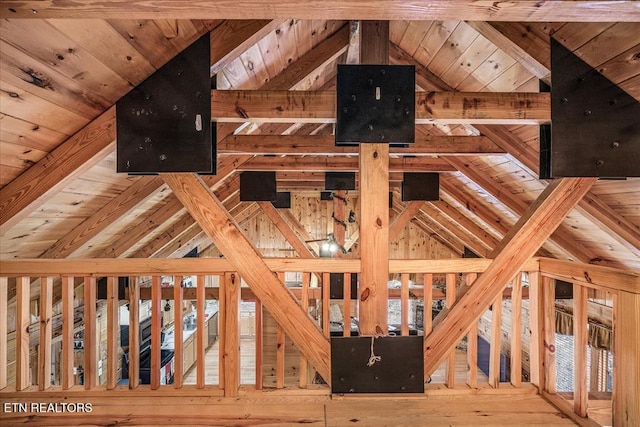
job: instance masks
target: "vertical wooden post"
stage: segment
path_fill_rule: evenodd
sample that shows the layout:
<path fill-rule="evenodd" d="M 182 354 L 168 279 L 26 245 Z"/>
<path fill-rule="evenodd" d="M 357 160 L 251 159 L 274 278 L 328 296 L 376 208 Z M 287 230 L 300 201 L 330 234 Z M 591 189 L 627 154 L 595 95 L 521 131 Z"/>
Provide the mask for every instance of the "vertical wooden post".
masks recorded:
<path fill-rule="evenodd" d="M 521 387 L 522 383 L 522 274 L 520 271 L 516 276 L 512 283 L 512 288 L 511 303 L 512 307 L 511 316 L 511 345 L 510 366 L 511 370 L 510 378 L 511 384 L 515 387 Z"/>
<path fill-rule="evenodd" d="M 322 275 L 322 327 L 325 337 L 330 337 L 330 320 L 329 316 L 330 298 L 330 273 L 324 272 Z"/>
<path fill-rule="evenodd" d="M 389 143 L 362 143 L 359 148 L 360 192 L 360 228 L 361 274 L 359 297 L 360 330 L 362 335 L 386 335 L 388 331 L 389 227 L 389 209 L 388 205 L 389 183 Z M 360 59 L 362 64 L 389 64 L 389 21 L 362 21 Z"/>
<path fill-rule="evenodd" d="M 117 360 L 119 344 L 118 335 L 119 337 L 119 311 L 118 288 L 118 278 L 114 277 L 108 277 L 107 280 L 107 364 L 107 389 L 114 389 L 117 384 Z"/>
<path fill-rule="evenodd" d="M 557 390 L 556 381 L 555 324 L 555 285 L 554 280 L 547 277 L 542 277 L 542 301 L 544 317 L 544 327 L 543 338 L 544 358 L 543 358 L 545 389 L 549 394 L 555 394 Z"/>
<path fill-rule="evenodd" d="M 204 316 L 205 312 L 205 289 L 204 276 L 198 274 L 197 279 L 196 320 L 197 322 L 196 349 L 196 367 L 197 371 L 196 376 L 196 388 L 203 388 L 205 381 L 205 332 L 204 330 L 205 320 Z"/>
<path fill-rule="evenodd" d="M 7 329 L 8 317 L 8 277 L 0 277 L 0 342 L 5 346 L 8 340 L 8 333 Z M 0 390 L 6 387 L 8 382 L 7 375 L 7 353 L 6 346 L 4 349 L 0 351 Z"/>
<path fill-rule="evenodd" d="M 29 365 L 29 333 L 28 329 L 30 324 L 30 277 L 20 277 L 16 279 L 16 361 L 16 390 L 19 391 L 23 390 L 30 386 Z"/>
<path fill-rule="evenodd" d="M 409 315 L 409 273 L 402 273 L 401 276 L 401 336 L 409 336 L 409 325 L 408 321 Z"/>
<path fill-rule="evenodd" d="M 225 366 L 226 342 L 226 322 L 227 312 L 226 305 L 227 307 L 226 288 L 226 275 L 219 276 L 219 318 L 218 316 L 219 328 L 219 388 L 224 390 L 225 386 L 225 374 L 226 370 Z"/>
<path fill-rule="evenodd" d="M 256 299 L 255 304 L 255 376 L 256 390 L 261 390 L 263 386 L 263 308 L 260 300 Z"/>
<path fill-rule="evenodd" d="M 344 247 L 345 243 L 346 229 L 346 190 L 334 190 L 333 207 L 333 214 L 334 218 L 333 227 L 333 231 L 334 237 L 340 246 Z M 340 249 L 334 254 L 338 257 L 345 256 Z"/>
<path fill-rule="evenodd" d="M 96 328 L 96 300 L 97 286 L 95 277 L 87 276 L 84 281 L 84 353 L 85 357 L 84 376 L 84 385 L 86 390 L 90 390 L 95 387 L 97 378 L 97 346 L 96 337 L 97 333 Z"/>
<path fill-rule="evenodd" d="M 496 299 L 492 306 L 491 340 L 490 347 L 490 355 L 489 376 L 488 381 L 490 386 L 498 389 L 500 381 L 500 365 L 501 343 L 502 308 L 502 293 Z"/>
<path fill-rule="evenodd" d="M 343 336 L 348 338 L 351 334 L 351 318 L 350 314 L 351 310 L 350 306 L 351 300 L 351 273 L 344 273 L 343 276 Z"/>
<path fill-rule="evenodd" d="M 161 284 L 159 276 L 152 276 L 152 290 L 151 313 L 152 321 L 150 367 L 150 388 L 153 390 L 160 388 L 161 340 L 161 318 L 162 314 L 161 305 Z"/>
<path fill-rule="evenodd" d="M 241 281 L 238 273 L 233 272 L 229 272 L 224 275 L 225 306 L 226 313 L 225 320 L 225 358 L 224 393 L 226 397 L 237 397 L 240 383 L 240 336 L 239 323 L 240 291 Z"/>
<path fill-rule="evenodd" d="M 277 327 L 277 340 L 276 363 L 276 389 L 280 389 L 284 388 L 285 364 L 285 334 L 279 324 Z"/>
<path fill-rule="evenodd" d="M 139 365 L 140 343 L 140 321 L 139 310 L 140 290 L 138 277 L 131 277 L 129 287 L 129 389 L 136 389 L 139 384 Z"/>
<path fill-rule="evenodd" d="M 433 273 L 425 273 L 423 277 L 423 286 L 424 290 L 423 303 L 423 328 L 425 337 L 431 333 L 432 329 L 432 313 L 433 291 Z M 425 367 L 424 376 L 424 380 L 425 382 L 429 381 L 430 376 Z"/>
<path fill-rule="evenodd" d="M 543 340 L 544 316 L 542 300 L 541 283 L 540 271 L 530 271 L 529 275 L 529 314 L 530 342 L 530 379 L 532 384 L 538 387 L 539 391 L 542 391 L 544 384 L 544 370 L 543 365 L 544 355 L 543 351 L 544 347 Z"/>
<path fill-rule="evenodd" d="M 40 282 L 40 305 L 39 309 L 40 325 L 38 368 L 38 389 L 41 391 L 50 388 L 51 382 L 51 352 L 52 330 L 52 307 L 53 277 L 41 277 Z"/>
<path fill-rule="evenodd" d="M 184 374 L 183 370 L 184 366 L 183 341 L 183 293 L 182 284 L 183 276 L 176 276 L 174 279 L 174 341 L 174 387 L 177 389 L 182 388 L 184 380 Z"/>
<path fill-rule="evenodd" d="M 62 287 L 62 352 L 61 375 L 61 384 L 63 390 L 67 390 L 74 386 L 74 377 L 73 373 L 74 363 L 74 283 L 74 277 L 63 276 L 61 285 Z"/>
<path fill-rule="evenodd" d="M 309 295 L 310 273 L 304 272 L 302 274 L 302 281 L 301 304 L 304 311 L 308 312 L 309 299 Z M 300 368 L 299 387 L 303 389 L 307 388 L 308 384 L 308 362 L 305 356 L 301 354 L 300 357 Z M 348 313 L 346 304 L 348 300 L 350 303 L 350 288 L 349 291 L 349 299 L 345 298 L 345 313 Z M 345 281 L 346 283 L 346 276 Z"/>
<path fill-rule="evenodd" d="M 450 353 L 448 357 L 445 369 L 445 385 L 449 388 L 454 388 L 455 384 L 455 375 L 456 353 L 455 347 Z M 446 301 L 447 309 L 450 309 L 456 301 L 456 273 L 448 273 L 446 276 Z"/>
<path fill-rule="evenodd" d="M 638 400 L 640 393 L 640 294 L 623 291 L 619 291 L 617 295 L 614 294 L 614 332 L 615 336 L 613 402 L 613 426 L 635 426 L 640 425 L 640 404 Z"/>
<path fill-rule="evenodd" d="M 582 417 L 587 417 L 588 399 L 587 376 L 587 364 L 588 334 L 587 325 L 588 321 L 587 302 L 587 288 L 574 283 L 573 288 L 574 303 L 573 312 L 574 316 L 573 323 L 574 345 L 574 412 Z"/>
<path fill-rule="evenodd" d="M 468 366 L 467 379 L 467 385 L 471 388 L 477 388 L 478 367 L 477 363 L 478 351 L 478 322 L 476 321 L 471 327 L 467 336 L 467 362 Z M 477 278 L 477 273 L 468 273 L 466 276 L 466 285 L 470 287 Z"/>

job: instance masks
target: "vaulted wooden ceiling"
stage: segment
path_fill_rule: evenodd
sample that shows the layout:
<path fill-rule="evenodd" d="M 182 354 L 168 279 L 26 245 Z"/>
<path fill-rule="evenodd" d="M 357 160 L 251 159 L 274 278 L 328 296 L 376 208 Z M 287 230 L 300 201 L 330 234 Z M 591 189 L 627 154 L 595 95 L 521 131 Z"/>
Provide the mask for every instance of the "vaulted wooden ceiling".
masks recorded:
<path fill-rule="evenodd" d="M 555 0 L 556 16 L 546 9 L 495 9 L 493 19 L 536 22 L 487 22 L 485 7 L 458 14 L 440 1 L 441 12 L 410 14 L 398 1 L 390 1 L 398 16 L 362 5 L 358 16 L 348 2 L 333 1 L 344 8 L 329 13 L 315 3 L 289 10 L 289 2 L 268 2 L 271 6 L 254 15 L 251 5 L 267 7 L 265 2 L 251 1 L 242 17 L 252 20 L 186 19 L 194 16 L 236 18 L 226 1 L 219 10 L 209 2 L 200 15 L 189 9 L 159 9 L 155 19 L 137 3 L 110 2 L 99 14 L 89 7 L 82 13 L 64 7 L 36 10 L 39 19 L 13 19 L 26 17 L 22 2 L 4 2 L 0 27 L 0 258 L 23 258 L 180 256 L 193 247 L 207 248 L 209 240 L 160 178 L 115 174 L 115 101 L 204 33 L 212 32 L 212 75 L 216 75 L 218 90 L 334 90 L 337 63 L 354 63 L 358 55 L 357 23 L 345 19 L 397 19 L 390 22 L 390 63 L 416 65 L 418 90 L 480 92 L 538 92 L 539 79 L 550 82 L 549 45 L 550 34 L 633 96 L 640 100 L 640 10 L 634 2 L 621 2 L 619 9 L 602 6 L 580 9 Z M 547 184 L 538 179 L 538 126 L 523 124 L 417 124 L 417 143 L 410 150 L 391 150 L 391 188 L 397 188 L 402 171 L 441 171 L 441 202 L 413 204 L 394 203 L 394 216 L 406 210 L 413 223 L 457 252 L 465 245 L 483 256 L 490 256 L 497 244 Z M 218 123 L 218 175 L 204 178 L 239 223 L 262 212 L 257 205 L 239 201 L 238 173 L 243 170 L 276 170 L 280 189 L 303 194 L 321 189 L 325 170 L 357 170 L 357 150 L 333 146 L 333 124 L 287 120 L 283 123 Z M 599 181 L 543 247 L 543 254 L 560 258 L 639 269 L 640 265 L 640 179 Z M 538 22 L 545 20 L 600 21 L 624 10 L 627 14 L 609 22 Z"/>

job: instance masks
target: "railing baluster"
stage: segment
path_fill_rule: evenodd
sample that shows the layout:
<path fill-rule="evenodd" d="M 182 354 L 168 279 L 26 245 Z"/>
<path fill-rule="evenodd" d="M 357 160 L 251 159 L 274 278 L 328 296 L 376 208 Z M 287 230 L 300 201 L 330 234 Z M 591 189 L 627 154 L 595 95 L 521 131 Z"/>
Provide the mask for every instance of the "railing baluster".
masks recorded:
<path fill-rule="evenodd" d="M 557 390 L 556 381 L 556 364 L 555 341 L 555 284 L 553 279 L 543 276 L 542 283 L 543 312 L 544 314 L 544 372 L 545 390 L 551 394 L 555 394 Z"/>
<path fill-rule="evenodd" d="M 182 388 L 184 379 L 183 364 L 184 357 L 183 352 L 183 315 L 182 311 L 183 305 L 183 291 L 182 284 L 183 276 L 176 276 L 174 279 L 174 306 L 173 304 L 174 312 L 174 387 L 177 389 Z"/>
<path fill-rule="evenodd" d="M 285 372 L 285 340 L 286 340 L 284 331 L 278 323 L 277 328 L 277 339 L 276 362 L 276 388 L 280 389 L 284 388 Z M 280 272 L 277 274 L 280 281 L 284 283 L 284 273 Z"/>
<path fill-rule="evenodd" d="M 117 360 L 119 344 L 117 338 L 119 335 L 119 310 L 118 287 L 118 278 L 110 276 L 107 279 L 107 368 L 107 389 L 114 389 L 117 384 Z"/>
<path fill-rule="evenodd" d="M 255 304 L 255 376 L 256 390 L 262 390 L 263 384 L 263 309 L 260 300 L 256 299 Z"/>
<path fill-rule="evenodd" d="M 218 284 L 219 282 L 219 315 L 218 319 L 219 323 L 219 352 L 218 356 L 219 360 L 219 388 L 224 390 L 225 384 L 225 370 L 226 335 L 226 323 L 227 301 L 226 295 L 227 293 L 226 275 L 223 274 L 219 276 Z"/>
<path fill-rule="evenodd" d="M 204 276 L 198 274 L 197 279 L 197 288 L 196 311 L 197 326 L 196 347 L 196 367 L 197 371 L 196 388 L 203 388 L 205 383 L 205 346 L 204 342 L 205 338 L 204 333 L 204 327 L 205 321 L 204 317 L 205 309 L 205 289 Z"/>
<path fill-rule="evenodd" d="M 446 301 L 447 309 L 451 309 L 456 300 L 456 273 L 446 273 Z M 454 388 L 455 382 L 456 350 L 454 348 L 449 355 L 447 361 L 445 371 L 445 385 L 449 388 Z"/>
<path fill-rule="evenodd" d="M 18 277 L 16 285 L 17 289 L 16 298 L 17 303 L 16 312 L 16 390 L 19 391 L 23 390 L 30 386 L 29 367 L 29 338 L 30 312 L 30 277 Z"/>
<path fill-rule="evenodd" d="M 409 314 L 409 273 L 402 273 L 401 276 L 401 336 L 409 336 L 409 326 L 408 322 Z"/>
<path fill-rule="evenodd" d="M 162 314 L 161 307 L 161 284 L 159 276 L 152 276 L 152 291 L 151 314 L 152 318 L 151 345 L 150 376 L 150 388 L 153 390 L 160 388 L 161 347 L 161 318 Z"/>
<path fill-rule="evenodd" d="M 97 333 L 96 328 L 96 297 L 97 289 L 96 278 L 92 276 L 87 276 L 84 280 L 84 357 L 85 361 L 84 374 L 84 385 L 86 390 L 91 390 L 96 386 L 97 378 L 97 346 L 96 337 Z"/>
<path fill-rule="evenodd" d="M 471 327 L 467 336 L 467 362 L 468 366 L 467 379 L 467 385 L 471 388 L 477 388 L 478 366 L 477 362 L 478 352 L 478 322 L 476 321 Z M 477 278 L 478 274 L 476 273 L 468 273 L 465 278 L 466 282 L 466 286 L 471 286 Z"/>
<path fill-rule="evenodd" d="M 343 278 L 343 304 L 344 308 L 343 323 L 343 336 L 348 337 L 351 335 L 351 307 L 350 309 L 351 301 L 351 273 L 344 273 Z"/>
<path fill-rule="evenodd" d="M 62 287 L 62 350 L 61 373 L 61 384 L 63 390 L 67 390 L 74 386 L 74 375 L 73 375 L 74 361 L 74 278 L 69 276 L 63 276 L 61 285 Z"/>
<path fill-rule="evenodd" d="M 544 318 L 541 287 L 541 276 L 539 271 L 531 271 L 529 274 L 529 318 L 530 340 L 530 379 L 532 384 L 542 390 L 544 385 L 543 353 L 543 332 Z"/>
<path fill-rule="evenodd" d="M 38 389 L 42 391 L 50 388 L 51 382 L 51 352 L 52 330 L 52 307 L 53 277 L 40 277 L 40 303 L 39 311 L 40 323 L 38 357 Z"/>
<path fill-rule="evenodd" d="M 225 322 L 225 375 L 224 392 L 226 397 L 237 397 L 240 383 L 240 340 L 239 319 L 240 297 L 240 290 L 241 280 L 237 272 L 225 273 L 225 293 L 226 309 L 227 313 Z"/>
<path fill-rule="evenodd" d="M 5 350 L 0 351 L 0 390 L 6 387 L 8 381 L 7 376 L 7 351 L 6 351 L 8 340 L 7 324 L 8 322 L 8 277 L 0 277 L 0 342 L 5 346 Z"/>
<path fill-rule="evenodd" d="M 136 389 L 139 384 L 139 365 L 140 343 L 140 314 L 139 310 L 140 290 L 140 286 L 139 277 L 130 277 L 129 292 L 129 368 L 129 389 Z"/>
<path fill-rule="evenodd" d="M 308 313 L 309 299 L 309 294 L 310 274 L 303 271 L 302 276 L 302 281 L 301 302 L 302 308 L 306 314 Z M 308 384 L 308 362 L 305 356 L 301 352 L 300 359 L 300 368 L 299 387 L 302 389 L 307 388 Z M 345 305 L 345 313 L 348 307 L 349 306 Z M 345 297 L 345 304 L 348 302 Z M 349 296 L 349 303 L 350 301 L 350 295 Z"/>
<path fill-rule="evenodd" d="M 490 357 L 489 376 L 488 381 L 490 386 L 498 389 L 500 381 L 500 364 L 501 342 L 502 307 L 502 300 L 503 296 L 501 292 L 494 302 L 492 306 L 491 342 L 490 343 Z"/>
<path fill-rule="evenodd" d="M 425 273 L 423 277 L 423 323 L 424 337 L 428 336 L 432 330 L 432 313 L 433 291 L 433 274 L 429 273 Z M 426 382 L 430 380 L 430 377 L 425 368 L 424 377 L 424 381 Z"/>
<path fill-rule="evenodd" d="M 522 383 L 522 273 L 518 272 L 512 283 L 512 288 L 511 303 L 512 307 L 511 318 L 511 330 L 512 334 L 511 339 L 511 352 L 510 357 L 511 365 L 510 378 L 511 384 L 515 387 L 521 387 Z"/>
<path fill-rule="evenodd" d="M 587 359 L 588 337 L 587 322 L 588 324 L 587 299 L 587 288 L 576 284 L 573 284 L 573 312 L 574 316 L 573 323 L 574 345 L 574 364 L 575 368 L 574 377 L 574 412 L 583 417 L 587 417 L 588 401 L 587 374 Z"/>

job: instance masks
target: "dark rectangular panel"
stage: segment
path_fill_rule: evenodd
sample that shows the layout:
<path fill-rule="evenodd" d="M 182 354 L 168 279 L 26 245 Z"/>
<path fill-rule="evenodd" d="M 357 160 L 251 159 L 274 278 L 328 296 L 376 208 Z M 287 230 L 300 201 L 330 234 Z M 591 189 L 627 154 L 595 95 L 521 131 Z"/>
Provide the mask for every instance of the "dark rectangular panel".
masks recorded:
<path fill-rule="evenodd" d="M 398 65 L 338 65 L 337 80 L 337 99 L 336 144 L 359 142 L 376 142 L 413 143 L 415 139 L 415 67 Z"/>
<path fill-rule="evenodd" d="M 611 178 L 640 177 L 640 102 L 552 38 L 551 43 L 552 84 L 551 107 L 552 124 L 551 131 L 551 177 L 594 177 Z"/>
<path fill-rule="evenodd" d="M 324 201 L 328 201 L 333 200 L 332 192 L 330 191 L 322 191 L 320 194 L 320 200 Z"/>
<path fill-rule="evenodd" d="M 275 208 L 280 208 L 282 209 L 291 208 L 291 193 L 289 192 L 277 192 L 276 196 L 276 201 L 272 203 Z"/>
<path fill-rule="evenodd" d="M 355 172 L 325 172 L 325 190 L 356 190 L 355 179 Z"/>
<path fill-rule="evenodd" d="M 572 283 L 560 280 L 555 280 L 555 299 L 573 299 L 573 285 Z"/>
<path fill-rule="evenodd" d="M 244 171 L 240 175 L 240 201 L 269 201 L 273 202 L 277 201 L 276 178 L 275 172 Z"/>
<path fill-rule="evenodd" d="M 404 176 L 402 184 L 402 201 L 435 201 L 439 200 L 439 174 L 435 173 L 404 173 Z"/>
<path fill-rule="evenodd" d="M 96 283 L 97 289 L 96 298 L 99 300 L 107 300 L 107 277 L 103 277 L 98 279 Z M 129 277 L 118 277 L 118 299 L 122 300 L 126 299 L 126 289 L 129 285 Z"/>
<path fill-rule="evenodd" d="M 161 172 L 193 172 L 212 173 L 214 169 L 214 156 L 213 152 L 210 95 L 210 36 L 206 34 L 133 89 L 116 103 L 117 139 L 117 172 L 140 174 L 149 174 Z"/>
<path fill-rule="evenodd" d="M 423 336 L 414 336 L 400 337 L 375 337 L 331 337 L 332 393 L 424 393 L 424 369 Z M 367 366 L 372 354 L 372 339 L 374 355 L 381 358 L 371 366 Z"/>
<path fill-rule="evenodd" d="M 344 299 L 344 273 L 330 273 L 330 299 Z M 357 299 L 357 289 L 358 277 L 357 273 L 351 273 L 351 282 L 350 286 L 351 290 L 351 299 Z"/>

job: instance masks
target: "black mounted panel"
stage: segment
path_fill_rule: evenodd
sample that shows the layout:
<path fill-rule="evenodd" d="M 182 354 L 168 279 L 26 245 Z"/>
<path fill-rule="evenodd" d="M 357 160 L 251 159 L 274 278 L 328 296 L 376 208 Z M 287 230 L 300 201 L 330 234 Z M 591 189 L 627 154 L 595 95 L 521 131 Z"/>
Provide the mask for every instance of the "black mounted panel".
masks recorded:
<path fill-rule="evenodd" d="M 374 338 L 373 351 L 376 356 L 380 356 L 380 360 L 368 367 L 368 363 L 371 355 L 372 337 L 331 337 L 332 393 L 424 393 L 424 371 L 423 336 L 414 336 Z"/>
<path fill-rule="evenodd" d="M 389 194 L 389 204 L 388 206 L 390 209 L 393 208 L 393 192 L 390 191 Z"/>
<path fill-rule="evenodd" d="M 240 201 L 268 201 L 277 202 L 276 177 L 275 172 L 244 171 L 240 175 Z"/>
<path fill-rule="evenodd" d="M 640 177 L 640 103 L 555 40 L 551 38 L 552 100 L 551 177 L 600 177 L 607 178 Z"/>
<path fill-rule="evenodd" d="M 337 80 L 337 101 L 336 144 L 359 142 L 362 143 L 371 142 L 413 143 L 415 139 L 415 66 L 363 65 L 338 65 Z"/>
<path fill-rule="evenodd" d="M 344 299 L 344 273 L 330 273 L 330 299 Z M 350 281 L 351 297 L 352 300 L 357 299 L 357 295 L 358 273 L 352 273 Z"/>
<path fill-rule="evenodd" d="M 117 135 L 117 172 L 137 174 L 149 174 L 161 172 L 195 172 L 210 173 L 215 172 L 214 150 L 215 140 L 212 134 L 210 95 L 211 91 L 210 66 L 210 36 L 206 34 L 133 89 L 116 103 Z"/>
<path fill-rule="evenodd" d="M 555 279 L 555 299 L 573 299 L 573 283 Z"/>
<path fill-rule="evenodd" d="M 275 208 L 279 208 L 284 209 L 291 208 L 291 193 L 289 192 L 277 192 L 276 197 L 276 201 L 272 203 Z"/>
<path fill-rule="evenodd" d="M 96 282 L 97 289 L 96 296 L 98 300 L 107 300 L 107 277 L 100 277 Z M 117 290 L 118 288 L 118 300 L 123 300 L 127 299 L 126 290 L 129 286 L 129 277 L 118 277 Z"/>
<path fill-rule="evenodd" d="M 435 201 L 439 200 L 439 173 L 411 173 L 405 172 L 402 184 L 402 201 Z"/>
<path fill-rule="evenodd" d="M 355 172 L 325 172 L 325 190 L 356 190 L 355 177 Z"/>
<path fill-rule="evenodd" d="M 325 201 L 329 201 L 333 200 L 333 196 L 331 191 L 322 191 L 320 194 L 320 200 Z"/>
<path fill-rule="evenodd" d="M 552 179 L 551 162 L 551 125 L 539 125 L 539 179 Z"/>

